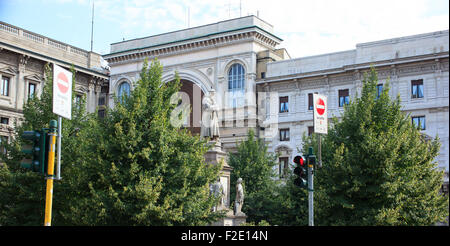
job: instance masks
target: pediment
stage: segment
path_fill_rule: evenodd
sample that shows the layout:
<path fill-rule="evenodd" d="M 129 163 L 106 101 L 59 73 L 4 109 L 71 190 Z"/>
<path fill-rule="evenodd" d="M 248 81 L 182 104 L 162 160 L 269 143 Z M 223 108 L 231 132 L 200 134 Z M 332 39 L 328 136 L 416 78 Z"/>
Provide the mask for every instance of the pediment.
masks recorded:
<path fill-rule="evenodd" d="M 8 67 L 10 66 L 6 67 L 0 68 L 0 73 L 9 74 L 7 75 L 15 76 L 18 72 L 18 70 L 16 68 L 12 67 Z"/>
<path fill-rule="evenodd" d="M 76 92 L 85 93 L 87 92 L 87 89 L 85 87 L 76 85 L 75 88 L 75 90 Z"/>
<path fill-rule="evenodd" d="M 30 80 L 38 82 L 41 82 L 43 80 L 42 76 L 41 76 L 37 74 L 33 74 L 25 76 L 24 75 L 25 80 Z"/>

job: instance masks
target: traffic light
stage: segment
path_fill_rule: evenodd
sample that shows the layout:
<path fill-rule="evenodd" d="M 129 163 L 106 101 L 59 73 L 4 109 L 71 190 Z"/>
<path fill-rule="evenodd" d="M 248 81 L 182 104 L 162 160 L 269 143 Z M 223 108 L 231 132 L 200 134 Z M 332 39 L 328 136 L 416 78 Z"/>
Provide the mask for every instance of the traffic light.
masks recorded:
<path fill-rule="evenodd" d="M 307 161 L 306 161 L 308 166 L 311 165 L 314 167 L 315 167 L 316 161 L 316 157 L 313 153 L 313 148 L 311 147 L 309 147 L 308 152 L 310 152 L 306 156 Z"/>
<path fill-rule="evenodd" d="M 305 188 L 307 187 L 307 173 L 306 164 L 303 157 L 301 156 L 296 156 L 293 161 L 297 164 L 297 166 L 294 170 L 294 174 L 298 177 L 295 177 L 294 182 L 295 185 L 300 187 Z"/>
<path fill-rule="evenodd" d="M 44 174 L 46 171 L 47 147 L 46 143 L 47 141 L 47 129 L 43 129 L 39 131 L 38 130 L 32 131 L 24 131 L 21 136 L 24 141 L 29 142 L 22 147 L 22 151 L 27 157 L 20 162 L 21 167 L 28 169 L 34 172 L 38 172 Z"/>

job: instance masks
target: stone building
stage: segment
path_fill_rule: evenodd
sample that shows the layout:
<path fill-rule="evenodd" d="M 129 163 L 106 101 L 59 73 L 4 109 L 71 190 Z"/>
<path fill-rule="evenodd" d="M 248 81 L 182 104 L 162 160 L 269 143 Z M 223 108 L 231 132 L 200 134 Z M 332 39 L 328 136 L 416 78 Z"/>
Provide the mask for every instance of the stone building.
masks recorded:
<path fill-rule="evenodd" d="M 437 158 L 439 165 L 445 172 L 445 189 L 448 193 L 449 147 L 449 30 L 435 32 L 359 44 L 352 50 L 273 62 L 267 64 L 266 78 L 255 81 L 259 91 L 266 92 L 266 96 L 258 101 L 258 105 L 264 110 L 265 115 L 260 123 L 260 137 L 265 138 L 270 150 L 279 154 L 279 173 L 293 162 L 293 158 L 302 147 L 302 134 L 310 134 L 313 130 L 313 108 L 312 96 L 314 92 L 327 96 L 328 104 L 328 117 L 340 117 L 343 111 L 343 106 L 356 96 L 361 94 L 363 74 L 373 66 L 378 72 L 379 84 L 377 88 L 381 89 L 388 80 L 391 88 L 390 93 L 391 99 L 400 95 L 403 111 L 411 116 L 413 123 L 421 125 L 422 132 L 432 138 L 439 136 L 442 145 L 440 154 Z"/>
<path fill-rule="evenodd" d="M 156 57 L 163 66 L 163 81 L 167 82 L 175 79 L 175 71 L 180 77 L 182 85 L 181 91 L 183 100 L 193 106 L 192 110 L 184 125 L 196 134 L 200 132 L 201 108 L 202 98 L 214 89 L 216 100 L 222 109 L 219 113 L 219 120 L 221 140 L 225 150 L 233 150 L 236 141 L 245 137 L 249 128 L 256 130 L 257 123 L 256 86 L 256 80 L 260 75 L 261 64 L 271 61 L 284 59 L 288 56 L 284 49 L 275 48 L 282 40 L 273 34 L 273 26 L 254 16 L 239 18 L 173 32 L 125 41 L 111 44 L 111 53 L 104 56 L 111 68 L 110 78 L 109 107 L 115 106 L 111 96 L 128 93 L 138 79 L 145 57 L 150 61 Z"/>
<path fill-rule="evenodd" d="M 0 114 L 1 120 L 0 129 L 1 141 L 7 141 L 11 136 L 13 132 L 14 123 L 20 124 L 23 114 L 23 106 L 29 97 L 41 95 L 44 83 L 44 68 L 47 63 L 52 67 L 54 63 L 70 71 L 72 63 L 76 71 L 75 80 L 75 96 L 77 100 L 86 95 L 86 107 L 89 112 L 95 112 L 98 106 L 100 115 L 105 110 L 107 101 L 106 93 L 108 92 L 109 81 L 108 72 L 101 68 L 101 56 L 96 53 L 87 51 L 6 23 L 0 21 Z"/>
<path fill-rule="evenodd" d="M 437 159 L 440 168 L 446 171 L 445 183 L 448 188 L 448 130 L 449 116 L 448 109 L 449 59 L 448 30 L 372 42 L 357 44 L 356 49 L 314 56 L 291 59 L 286 50 L 277 47 L 283 40 L 274 35 L 273 26 L 255 16 L 248 16 L 206 25 L 111 44 L 111 53 L 104 56 L 111 67 L 108 107 L 114 107 L 113 95 L 121 95 L 130 91 L 138 79 L 145 57 L 149 60 L 156 58 L 163 64 L 163 80 L 167 82 L 175 79 L 175 71 L 179 74 L 182 84 L 181 88 L 183 103 L 190 103 L 192 111 L 183 124 L 195 134 L 200 131 L 202 97 L 214 90 L 221 109 L 219 113 L 221 140 L 225 151 L 234 151 L 237 141 L 246 137 L 248 129 L 253 129 L 259 137 L 264 138 L 270 151 L 279 154 L 279 165 L 278 170 L 281 176 L 283 169 L 293 165 L 292 160 L 302 145 L 301 136 L 312 132 L 312 94 L 319 93 L 328 96 L 329 109 L 328 116 L 339 116 L 343 111 L 343 105 L 361 91 L 363 74 L 373 66 L 377 69 L 380 81 L 379 88 L 389 79 L 391 87 L 391 97 L 401 96 L 404 113 L 410 113 L 414 123 L 421 124 L 423 133 L 431 137 L 438 135 L 442 143 L 441 152 Z"/>

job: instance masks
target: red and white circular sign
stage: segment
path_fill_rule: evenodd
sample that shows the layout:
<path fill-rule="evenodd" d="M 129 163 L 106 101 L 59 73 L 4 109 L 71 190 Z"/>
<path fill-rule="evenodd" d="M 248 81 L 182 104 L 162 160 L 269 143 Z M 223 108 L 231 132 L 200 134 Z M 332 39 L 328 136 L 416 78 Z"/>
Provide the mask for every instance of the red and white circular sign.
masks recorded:
<path fill-rule="evenodd" d="M 72 99 L 72 73 L 61 67 L 55 64 L 54 63 L 53 70 L 53 79 L 54 77 L 53 86 L 53 113 L 58 115 L 67 119 L 71 119 Z"/>
<path fill-rule="evenodd" d="M 316 110 L 319 115 L 323 115 L 325 111 L 325 106 L 326 108 L 324 101 L 323 102 L 322 98 L 318 98 L 318 100 L 316 102 Z"/>
<path fill-rule="evenodd" d="M 59 73 L 58 73 L 56 82 L 57 84 L 58 89 L 64 94 L 68 91 L 69 87 L 69 83 L 68 78 L 65 74 L 66 73 L 61 72 Z"/>

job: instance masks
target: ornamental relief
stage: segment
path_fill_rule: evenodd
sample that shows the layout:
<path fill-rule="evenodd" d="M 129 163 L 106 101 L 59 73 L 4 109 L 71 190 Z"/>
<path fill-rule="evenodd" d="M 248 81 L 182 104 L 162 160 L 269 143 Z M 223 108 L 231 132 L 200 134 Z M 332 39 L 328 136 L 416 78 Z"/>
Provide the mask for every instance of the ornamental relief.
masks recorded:
<path fill-rule="evenodd" d="M 433 63 L 434 64 L 427 64 L 417 65 L 405 67 L 399 67 L 397 70 L 399 75 L 412 75 L 417 74 L 430 73 L 434 72 L 437 68 L 437 65 Z"/>
<path fill-rule="evenodd" d="M 5 51 L 0 53 L 0 61 L 3 63 L 14 66 L 18 66 L 18 55 L 15 54 L 11 52 L 9 52 L 5 50 Z"/>
<path fill-rule="evenodd" d="M 43 73 L 44 71 L 44 69 L 45 63 L 35 59 L 31 58 L 28 62 L 26 67 L 26 71 L 34 72 L 39 73 Z"/>
<path fill-rule="evenodd" d="M 316 79 L 314 80 L 304 80 L 300 81 L 300 88 L 303 89 L 309 89 L 313 88 L 322 87 L 326 85 L 326 83 L 325 79 Z"/>
<path fill-rule="evenodd" d="M 445 62 L 441 63 L 441 70 L 444 71 L 449 71 L 449 62 Z"/>
<path fill-rule="evenodd" d="M 331 77 L 328 78 L 329 84 L 335 85 L 336 84 L 346 84 L 351 83 L 355 80 L 354 75 L 345 75 L 347 76 Z"/>

